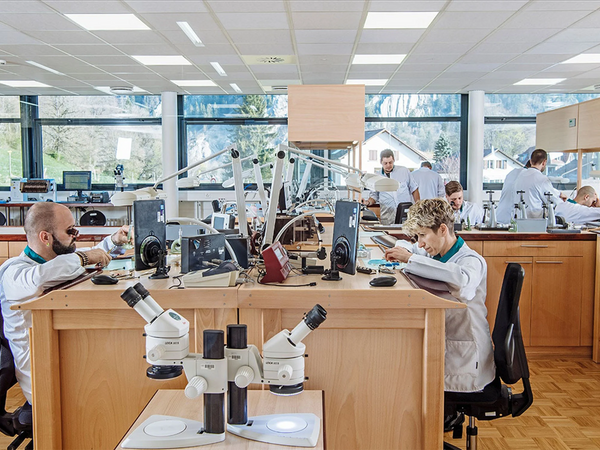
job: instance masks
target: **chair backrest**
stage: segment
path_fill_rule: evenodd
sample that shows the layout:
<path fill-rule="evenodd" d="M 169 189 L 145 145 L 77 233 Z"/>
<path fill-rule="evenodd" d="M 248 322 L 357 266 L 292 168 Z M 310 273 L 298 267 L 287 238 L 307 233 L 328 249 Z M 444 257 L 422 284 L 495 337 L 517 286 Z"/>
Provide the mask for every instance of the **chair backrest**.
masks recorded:
<path fill-rule="evenodd" d="M 408 210 L 412 204 L 411 202 L 402 202 L 398 204 L 394 223 L 397 224 L 402 224 L 407 218 L 407 214 Z"/>
<path fill-rule="evenodd" d="M 15 369 L 13 356 L 7 339 L 5 338 L 3 328 L 3 317 L 0 312 L 0 413 L 4 414 L 6 405 L 6 396 L 8 391 L 17 381 L 15 374 Z"/>
<path fill-rule="evenodd" d="M 504 277 L 492 336 L 497 373 L 506 384 L 513 384 L 520 380 L 529 378 L 529 370 L 522 337 L 520 323 L 519 302 L 524 276 L 524 270 L 518 263 L 508 263 Z"/>

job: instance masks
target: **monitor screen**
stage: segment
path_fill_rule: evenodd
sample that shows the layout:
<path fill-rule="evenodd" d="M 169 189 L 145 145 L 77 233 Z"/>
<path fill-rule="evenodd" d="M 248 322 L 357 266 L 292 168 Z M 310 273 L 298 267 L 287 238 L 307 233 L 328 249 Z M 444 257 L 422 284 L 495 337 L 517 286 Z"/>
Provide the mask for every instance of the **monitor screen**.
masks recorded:
<path fill-rule="evenodd" d="M 63 171 L 63 182 L 65 190 L 91 190 L 91 171 Z"/>

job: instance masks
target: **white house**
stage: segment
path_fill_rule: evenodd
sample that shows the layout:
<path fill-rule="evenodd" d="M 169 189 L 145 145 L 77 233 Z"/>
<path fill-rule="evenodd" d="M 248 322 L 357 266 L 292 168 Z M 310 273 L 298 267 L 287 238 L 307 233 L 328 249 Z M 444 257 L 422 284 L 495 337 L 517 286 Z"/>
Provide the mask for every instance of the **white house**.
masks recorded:
<path fill-rule="evenodd" d="M 493 147 L 490 149 L 484 149 L 483 168 L 483 182 L 488 183 L 502 183 L 509 172 L 518 167 L 524 167 L 524 165 L 506 154 L 499 149 L 494 149 Z"/>
<path fill-rule="evenodd" d="M 377 172 L 381 170 L 380 157 L 380 152 L 385 149 L 391 149 L 395 155 L 395 165 L 404 166 L 412 170 L 419 168 L 423 161 L 429 160 L 426 154 L 413 148 L 401 140 L 387 129 L 377 129 L 375 130 L 369 130 L 365 131 L 365 138 L 362 149 L 362 170 L 369 172 Z"/>

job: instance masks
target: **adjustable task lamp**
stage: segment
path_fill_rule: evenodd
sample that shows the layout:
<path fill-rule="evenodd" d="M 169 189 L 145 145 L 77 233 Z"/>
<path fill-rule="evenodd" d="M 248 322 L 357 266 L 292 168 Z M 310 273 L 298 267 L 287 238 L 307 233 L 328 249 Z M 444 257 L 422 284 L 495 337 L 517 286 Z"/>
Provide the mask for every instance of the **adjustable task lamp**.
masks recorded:
<path fill-rule="evenodd" d="M 341 163 L 337 161 L 325 158 L 290 147 L 286 146 L 288 151 L 304 156 L 306 158 L 310 158 L 344 168 L 355 173 L 350 173 L 346 178 L 346 183 L 349 188 L 356 190 L 360 190 L 364 189 L 382 191 L 396 191 L 399 187 L 399 181 L 377 174 L 364 172 L 355 167 Z"/>
<path fill-rule="evenodd" d="M 162 196 L 157 189 L 158 185 L 177 176 L 186 172 L 191 169 L 217 157 L 229 151 L 235 150 L 237 146 L 233 145 L 193 163 L 178 171 L 160 179 L 151 187 L 143 188 L 131 192 L 127 191 L 115 193 L 111 199 L 111 203 L 115 206 L 131 206 L 134 200 L 139 200 L 152 199 Z M 197 186 L 197 179 L 190 179 L 186 177 L 177 181 L 177 187 L 190 187 Z"/>

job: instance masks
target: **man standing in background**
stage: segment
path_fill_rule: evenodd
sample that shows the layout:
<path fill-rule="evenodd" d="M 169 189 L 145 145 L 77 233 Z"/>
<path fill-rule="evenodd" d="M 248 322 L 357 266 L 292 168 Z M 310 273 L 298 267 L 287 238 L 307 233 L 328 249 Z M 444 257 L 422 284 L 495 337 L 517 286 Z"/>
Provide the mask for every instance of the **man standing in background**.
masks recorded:
<path fill-rule="evenodd" d="M 413 177 L 417 183 L 419 191 L 420 197 L 422 199 L 443 198 L 445 193 L 443 179 L 438 173 L 432 170 L 432 165 L 427 161 L 423 161 L 419 169 L 412 172 Z"/>
<path fill-rule="evenodd" d="M 524 167 L 517 167 L 508 173 L 504 181 L 497 209 L 496 210 L 496 218 L 498 223 L 509 224 L 512 218 L 511 216 L 514 209 L 514 205 L 519 201 L 514 186 L 517 178 L 521 172 L 531 167 L 529 159 Z"/>
<path fill-rule="evenodd" d="M 394 165 L 395 159 L 393 151 L 388 148 L 380 152 L 380 161 L 382 165 L 382 174 L 399 182 L 399 187 L 397 191 L 393 192 L 385 192 L 371 191 L 367 200 L 363 199 L 363 203 L 368 206 L 378 203 L 380 204 L 380 222 L 385 225 L 393 224 L 395 220 L 397 207 L 399 203 L 408 202 L 415 202 L 419 201 L 420 197 L 418 186 L 411 173 L 406 167 Z"/>
<path fill-rule="evenodd" d="M 530 158 L 531 168 L 520 172 L 515 182 L 514 191 L 524 191 L 524 200 L 527 206 L 527 218 L 541 218 L 543 213 L 543 204 L 547 202 L 546 192 L 550 192 L 555 204 L 559 203 L 560 199 L 564 200 L 567 198 L 553 187 L 548 177 L 543 173 L 546 169 L 548 156 L 546 151 L 541 149 L 535 149 Z"/>

